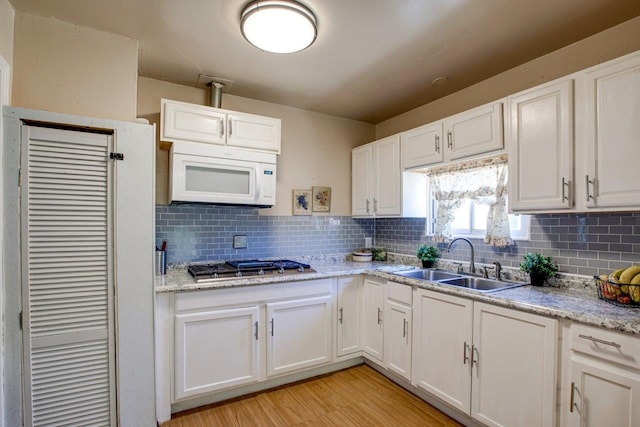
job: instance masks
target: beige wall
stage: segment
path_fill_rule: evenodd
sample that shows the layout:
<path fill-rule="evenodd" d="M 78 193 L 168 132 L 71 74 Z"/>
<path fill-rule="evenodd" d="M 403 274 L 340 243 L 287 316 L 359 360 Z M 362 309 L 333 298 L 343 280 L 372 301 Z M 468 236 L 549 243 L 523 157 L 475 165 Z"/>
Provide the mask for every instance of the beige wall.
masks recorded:
<path fill-rule="evenodd" d="M 13 105 L 17 106 L 93 117 L 132 121 L 136 119 L 137 66 L 138 44 L 136 40 L 67 23 L 58 20 L 17 12 L 15 19 L 13 67 Z"/>
<path fill-rule="evenodd" d="M 14 19 L 14 10 L 8 0 L 0 0 L 0 54 L 9 65 L 12 65 L 13 59 L 13 41 Z"/>
<path fill-rule="evenodd" d="M 640 16 L 619 25 L 495 76 L 448 96 L 387 120 L 376 125 L 376 139 L 417 127 L 501 98 L 520 91 L 555 79 L 640 49 Z"/>
<path fill-rule="evenodd" d="M 278 118 L 282 119 L 282 141 L 281 154 L 278 159 L 277 196 L 275 208 L 260 210 L 263 215 L 292 215 L 292 189 L 309 189 L 313 186 L 327 186 L 332 188 L 332 201 L 330 215 L 351 215 L 351 148 L 374 140 L 374 126 L 367 123 L 331 116 L 300 109 L 227 94 L 223 94 L 222 108 L 226 109 Z M 204 105 L 208 104 L 209 94 L 208 90 L 189 87 L 141 77 L 138 83 L 138 115 L 159 124 L 160 99 L 164 98 Z M 159 148 L 156 155 L 157 180 L 156 185 L 156 202 L 160 204 L 166 203 L 168 184 L 168 152 Z"/>

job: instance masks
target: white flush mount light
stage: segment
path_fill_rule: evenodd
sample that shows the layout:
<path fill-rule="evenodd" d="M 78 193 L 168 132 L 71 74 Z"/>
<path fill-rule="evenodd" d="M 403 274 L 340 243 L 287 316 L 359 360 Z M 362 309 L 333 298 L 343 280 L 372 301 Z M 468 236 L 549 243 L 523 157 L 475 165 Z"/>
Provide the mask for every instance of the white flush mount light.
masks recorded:
<path fill-rule="evenodd" d="M 245 6 L 241 14 L 241 30 L 244 37 L 253 45 L 262 50 L 275 53 L 291 53 L 300 51 L 308 47 L 315 41 L 317 34 L 317 21 L 315 16 L 308 8 L 297 2 L 289 0 L 266 0 L 264 1 L 254 1 Z"/>

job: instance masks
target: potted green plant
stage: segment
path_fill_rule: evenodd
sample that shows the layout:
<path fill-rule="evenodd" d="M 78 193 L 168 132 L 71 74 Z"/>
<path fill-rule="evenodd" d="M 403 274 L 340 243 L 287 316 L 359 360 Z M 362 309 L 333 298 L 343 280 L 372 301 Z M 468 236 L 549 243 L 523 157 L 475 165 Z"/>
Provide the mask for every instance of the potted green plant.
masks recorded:
<path fill-rule="evenodd" d="M 419 246 L 417 252 L 417 256 L 422 262 L 423 268 L 431 268 L 435 263 L 440 256 L 440 253 L 437 247 L 424 244 Z"/>
<path fill-rule="evenodd" d="M 524 272 L 529 273 L 532 286 L 533 285 L 538 286 L 542 286 L 548 278 L 553 276 L 557 273 L 558 269 L 557 265 L 550 256 L 544 256 L 539 253 L 528 253 L 523 256 L 523 261 L 520 265 L 520 269 Z"/>

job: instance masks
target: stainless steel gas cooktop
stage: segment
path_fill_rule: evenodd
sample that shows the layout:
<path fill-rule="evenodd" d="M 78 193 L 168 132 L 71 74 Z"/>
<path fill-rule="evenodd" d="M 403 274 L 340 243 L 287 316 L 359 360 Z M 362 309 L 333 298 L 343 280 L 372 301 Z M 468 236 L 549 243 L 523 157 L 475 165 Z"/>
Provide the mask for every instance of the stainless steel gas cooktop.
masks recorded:
<path fill-rule="evenodd" d="M 209 282 L 232 279 L 236 278 L 262 276 L 271 276 L 278 275 L 282 276 L 297 275 L 316 272 L 310 265 L 290 260 L 235 260 L 222 263 L 196 264 L 192 264 L 188 266 L 188 271 L 195 279 L 197 283 L 204 282 Z"/>

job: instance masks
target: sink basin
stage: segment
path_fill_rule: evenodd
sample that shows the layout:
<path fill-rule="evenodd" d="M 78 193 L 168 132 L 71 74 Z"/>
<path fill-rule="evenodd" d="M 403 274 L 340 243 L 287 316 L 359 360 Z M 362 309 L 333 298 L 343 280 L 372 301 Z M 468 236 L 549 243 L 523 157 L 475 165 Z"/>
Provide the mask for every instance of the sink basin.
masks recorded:
<path fill-rule="evenodd" d="M 399 275 L 405 277 L 425 280 L 434 281 L 439 281 L 447 279 L 461 278 L 461 275 L 450 272 L 434 269 L 419 269 L 415 270 L 401 271 L 393 274 Z"/>
<path fill-rule="evenodd" d="M 438 283 L 468 288 L 482 292 L 490 292 L 512 288 L 525 285 L 525 283 L 508 282 L 476 277 L 460 277 L 441 281 Z"/>

